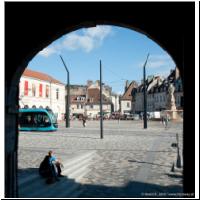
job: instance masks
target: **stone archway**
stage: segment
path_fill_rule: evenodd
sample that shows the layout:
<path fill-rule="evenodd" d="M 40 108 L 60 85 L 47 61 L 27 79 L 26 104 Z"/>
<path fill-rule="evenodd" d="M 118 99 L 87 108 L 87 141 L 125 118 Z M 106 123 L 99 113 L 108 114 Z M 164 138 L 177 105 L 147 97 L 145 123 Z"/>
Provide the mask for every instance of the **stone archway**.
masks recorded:
<path fill-rule="evenodd" d="M 179 69 L 182 77 L 185 57 L 183 57 L 183 40 L 186 40 L 188 36 L 185 32 L 185 29 L 193 29 L 192 25 L 185 14 L 185 10 L 189 10 L 189 14 L 194 9 L 193 4 L 156 3 L 102 3 L 98 2 L 92 3 L 58 3 L 60 4 L 52 3 L 47 4 L 43 3 L 8 3 L 6 5 L 5 15 L 6 19 L 6 28 L 5 32 L 6 38 L 6 55 L 5 59 L 6 63 L 5 78 L 5 103 L 5 167 L 5 191 L 6 197 L 17 197 L 17 160 L 18 138 L 17 118 L 18 100 L 18 85 L 21 75 L 31 59 L 40 51 L 49 44 L 63 35 L 80 28 L 106 24 L 120 26 L 135 30 L 145 35 L 156 42 L 171 55 Z M 16 30 L 14 39 L 11 30 Z M 141 15 L 145 10 L 145 16 Z M 56 13 L 55 15 L 51 13 Z"/>

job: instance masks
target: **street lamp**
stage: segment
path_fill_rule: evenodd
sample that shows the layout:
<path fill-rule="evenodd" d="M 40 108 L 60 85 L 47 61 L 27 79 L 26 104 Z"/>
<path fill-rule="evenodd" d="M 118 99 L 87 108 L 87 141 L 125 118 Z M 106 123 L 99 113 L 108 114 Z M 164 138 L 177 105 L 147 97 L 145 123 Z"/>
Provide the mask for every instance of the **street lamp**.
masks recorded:
<path fill-rule="evenodd" d="M 100 138 L 103 139 L 103 115 L 102 106 L 103 102 L 102 95 L 102 68 L 101 59 L 100 62 Z"/>
<path fill-rule="evenodd" d="M 62 61 L 67 72 L 67 91 L 66 106 L 66 128 L 69 128 L 70 126 L 69 111 L 70 111 L 69 107 L 70 109 L 70 78 L 69 71 L 66 65 L 65 64 L 65 63 L 61 55 L 60 56 L 60 57 Z"/>
<path fill-rule="evenodd" d="M 145 69 L 149 55 L 148 53 L 147 58 L 144 65 L 143 69 L 143 73 L 144 87 L 143 91 L 144 97 L 144 118 L 143 116 L 144 124 L 144 129 L 148 128 L 147 127 L 147 103 L 146 88 L 146 67 Z"/>

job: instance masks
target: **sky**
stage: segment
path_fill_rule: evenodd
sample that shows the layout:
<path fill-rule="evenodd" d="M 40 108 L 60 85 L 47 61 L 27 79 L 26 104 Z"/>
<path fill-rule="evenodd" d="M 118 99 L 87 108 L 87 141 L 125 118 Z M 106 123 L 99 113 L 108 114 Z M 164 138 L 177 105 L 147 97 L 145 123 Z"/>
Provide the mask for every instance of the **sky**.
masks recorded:
<path fill-rule="evenodd" d="M 149 58 L 146 67 L 146 75 L 158 75 L 166 77 L 170 72 L 170 70 L 175 68 L 175 64 L 171 57 L 156 43 L 143 34 L 129 29 L 116 26 L 101 25 L 96 27 L 80 29 L 62 36 L 62 37 L 52 43 L 37 54 L 29 63 L 28 68 L 34 70 L 49 74 L 58 80 L 59 80 L 65 84 L 67 83 L 67 73 L 61 60 L 60 55 L 61 55 L 65 62 L 70 73 L 70 84 L 78 84 L 85 85 L 88 80 L 99 80 L 100 72 L 99 74 L 100 59 L 102 63 L 102 69 L 103 83 L 112 87 L 112 91 L 119 94 L 124 93 L 125 80 L 141 82 L 143 75 L 143 66 L 147 57 L 148 52 L 149 54 Z"/>

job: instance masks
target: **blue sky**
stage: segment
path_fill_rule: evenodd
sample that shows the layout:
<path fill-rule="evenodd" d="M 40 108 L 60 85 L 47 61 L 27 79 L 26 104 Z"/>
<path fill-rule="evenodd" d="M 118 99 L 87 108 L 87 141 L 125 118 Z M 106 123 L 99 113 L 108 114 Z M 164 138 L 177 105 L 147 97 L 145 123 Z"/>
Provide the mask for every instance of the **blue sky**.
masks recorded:
<path fill-rule="evenodd" d="M 59 56 L 61 54 L 70 72 L 70 84 L 86 84 L 86 80 L 92 80 L 94 81 L 99 79 L 99 61 L 102 60 L 103 78 L 103 82 L 111 86 L 114 92 L 119 93 L 123 93 L 124 90 L 125 80 L 132 80 L 141 81 L 143 74 L 143 65 L 149 52 L 150 56 L 146 68 L 147 75 L 158 75 L 165 76 L 169 74 L 170 70 L 175 68 L 175 64 L 171 58 L 160 46 L 143 34 L 128 29 L 115 26 L 98 26 L 93 28 L 81 29 L 70 33 L 63 36 L 37 54 L 29 64 L 28 68 L 46 73 L 50 75 L 64 83 L 67 83 L 67 77 L 65 69 Z"/>

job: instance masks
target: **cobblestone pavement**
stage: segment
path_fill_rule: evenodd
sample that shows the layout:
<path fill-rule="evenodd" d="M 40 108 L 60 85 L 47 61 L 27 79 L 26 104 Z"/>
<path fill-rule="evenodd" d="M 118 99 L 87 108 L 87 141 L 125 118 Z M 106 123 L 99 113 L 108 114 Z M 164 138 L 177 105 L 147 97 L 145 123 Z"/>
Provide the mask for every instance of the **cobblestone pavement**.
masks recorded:
<path fill-rule="evenodd" d="M 64 127 L 64 123 L 61 123 L 57 132 L 21 132 L 19 136 L 19 151 L 18 156 L 19 176 L 23 176 L 31 170 L 38 167 L 42 159 L 49 149 L 53 149 L 62 160 L 65 160 L 81 153 L 92 150 L 96 150 L 97 154 L 92 163 L 91 168 L 91 172 L 83 177 L 81 181 L 81 187 L 84 192 L 79 196 L 84 198 L 89 197 L 132 197 L 167 196 L 182 193 L 182 168 L 175 168 L 175 172 L 171 172 L 173 161 L 176 167 L 177 154 L 177 147 L 172 147 L 172 143 L 176 143 L 176 134 L 179 134 L 179 140 L 180 154 L 182 159 L 183 124 L 179 122 L 175 123 L 171 122 L 166 130 L 160 122 L 148 122 L 148 129 L 143 129 L 143 121 L 137 121 L 104 121 L 104 138 L 100 140 L 99 121 L 87 121 L 87 127 L 83 128 L 81 121 L 71 121 L 71 128 L 67 129 Z"/>

